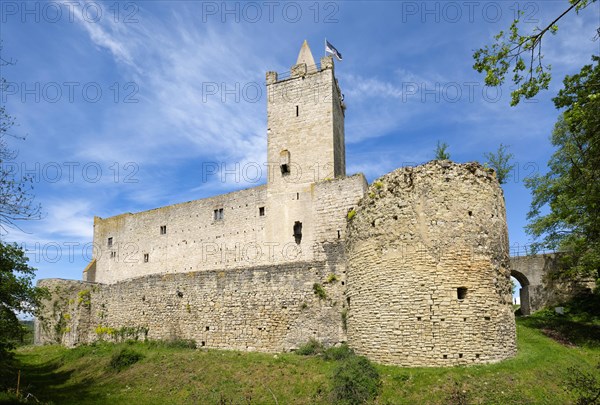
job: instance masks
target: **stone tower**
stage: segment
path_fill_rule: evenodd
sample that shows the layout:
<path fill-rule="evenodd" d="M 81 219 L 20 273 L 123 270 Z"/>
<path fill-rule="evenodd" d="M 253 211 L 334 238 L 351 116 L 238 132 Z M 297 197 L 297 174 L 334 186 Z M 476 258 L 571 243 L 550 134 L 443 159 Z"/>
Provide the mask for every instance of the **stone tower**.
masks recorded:
<path fill-rule="evenodd" d="M 266 227 L 265 240 L 284 245 L 293 242 L 301 249 L 297 259 L 309 260 L 314 258 L 310 246 L 316 242 L 315 227 L 313 223 L 314 184 L 321 181 L 345 176 L 344 105 L 341 92 L 334 74 L 334 63 L 330 56 L 322 57 L 320 65 L 316 64 L 308 44 L 304 41 L 295 64 L 289 74 L 279 75 L 275 72 L 266 72 L 267 96 L 268 176 L 267 185 L 269 220 Z M 291 257 L 281 257 L 287 262 Z"/>
<path fill-rule="evenodd" d="M 512 306 L 507 228 L 503 192 L 493 172 L 476 163 L 458 164 L 447 161 L 433 161 L 421 166 L 401 168 L 376 180 L 358 205 L 348 226 L 347 242 L 347 263 L 348 343 L 358 353 L 378 362 L 403 366 L 435 366 L 464 365 L 496 362 L 513 356 L 516 352 L 515 322 Z"/>

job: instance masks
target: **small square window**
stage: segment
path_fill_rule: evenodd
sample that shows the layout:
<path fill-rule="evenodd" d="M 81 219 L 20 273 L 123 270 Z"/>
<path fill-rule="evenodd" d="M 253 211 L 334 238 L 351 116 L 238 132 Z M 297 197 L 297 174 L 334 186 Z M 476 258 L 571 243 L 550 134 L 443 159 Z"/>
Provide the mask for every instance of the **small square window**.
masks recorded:
<path fill-rule="evenodd" d="M 143 257 L 144 263 L 148 263 L 149 261 L 149 255 L 148 253 L 144 253 Z"/>
<path fill-rule="evenodd" d="M 109 237 L 107 243 L 108 247 L 112 247 L 113 243 L 113 238 L 111 237 Z"/>
<path fill-rule="evenodd" d="M 213 219 L 215 220 L 213 221 L 223 220 L 224 215 L 223 214 L 223 208 L 219 208 L 221 209 L 215 209 L 213 213 L 214 213 Z"/>
<path fill-rule="evenodd" d="M 160 233 L 161 235 L 165 235 L 167 233 L 167 229 L 166 225 L 162 225 L 161 227 L 160 225 Z"/>
<path fill-rule="evenodd" d="M 457 290 L 457 297 L 460 301 L 461 300 L 465 299 L 467 295 L 467 291 L 468 291 L 466 287 L 458 287 Z"/>
<path fill-rule="evenodd" d="M 265 216 L 265 207 L 259 207 L 259 216 Z"/>

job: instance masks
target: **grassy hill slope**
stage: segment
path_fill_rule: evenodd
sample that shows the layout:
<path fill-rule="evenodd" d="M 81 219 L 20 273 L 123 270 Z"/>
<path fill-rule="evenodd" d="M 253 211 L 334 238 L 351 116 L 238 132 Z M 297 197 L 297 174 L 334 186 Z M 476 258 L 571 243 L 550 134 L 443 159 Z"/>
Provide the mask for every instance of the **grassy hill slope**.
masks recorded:
<path fill-rule="evenodd" d="M 279 355 L 171 347 L 165 344 L 136 342 L 116 344 L 103 343 L 71 349 L 55 346 L 36 347 L 26 346 L 16 351 L 21 373 L 21 393 L 30 393 L 43 403 L 68 404 L 163 404 L 167 403 L 208 404 L 331 404 L 332 374 L 337 361 L 324 359 L 320 356 L 302 356 L 290 353 Z M 574 404 L 581 393 L 569 385 L 583 374 L 596 379 L 600 374 L 596 366 L 600 361 L 600 348 L 593 332 L 587 334 L 587 330 L 596 328 L 596 320 L 574 320 L 565 316 L 563 320 L 548 311 L 537 316 L 518 320 L 518 355 L 514 358 L 494 365 L 450 368 L 404 368 L 376 365 L 382 381 L 380 392 L 374 404 Z M 111 361 L 123 348 L 143 355 L 138 361 L 117 371 Z M 14 394 L 0 394 L 0 402 L 10 402 Z M 593 389 L 593 383 L 586 379 L 583 384 Z M 582 341 L 574 339 L 581 335 L 591 337 Z"/>

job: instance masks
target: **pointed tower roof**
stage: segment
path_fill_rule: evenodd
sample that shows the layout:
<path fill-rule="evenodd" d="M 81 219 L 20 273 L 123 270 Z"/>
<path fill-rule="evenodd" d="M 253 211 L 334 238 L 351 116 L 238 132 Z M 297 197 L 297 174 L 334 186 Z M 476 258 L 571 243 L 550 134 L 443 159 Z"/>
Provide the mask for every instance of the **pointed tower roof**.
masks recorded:
<path fill-rule="evenodd" d="M 299 53 L 296 64 L 300 64 L 304 63 L 307 67 L 311 67 L 316 65 L 315 61 L 312 54 L 308 44 L 306 40 L 304 40 Z"/>

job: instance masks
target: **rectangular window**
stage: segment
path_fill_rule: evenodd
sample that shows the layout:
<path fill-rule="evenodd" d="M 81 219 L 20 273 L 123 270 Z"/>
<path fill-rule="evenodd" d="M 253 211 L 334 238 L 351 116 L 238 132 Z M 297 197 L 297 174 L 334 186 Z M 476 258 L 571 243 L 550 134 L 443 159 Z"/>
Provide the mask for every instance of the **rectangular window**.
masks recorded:
<path fill-rule="evenodd" d="M 265 216 L 265 207 L 259 207 L 259 216 Z"/>
<path fill-rule="evenodd" d="M 166 225 L 162 225 L 164 226 L 160 226 L 160 233 L 161 235 L 165 235 L 167 231 L 165 230 L 167 229 Z"/>
<path fill-rule="evenodd" d="M 300 106 L 296 105 L 296 117 L 300 116 L 299 115 L 299 107 Z"/>
<path fill-rule="evenodd" d="M 110 237 L 109 236 L 107 244 L 109 248 L 112 247 L 113 243 L 113 239 L 114 238 Z"/>
<path fill-rule="evenodd" d="M 224 216 L 223 212 L 223 208 L 219 208 L 221 209 L 216 209 L 214 210 L 214 214 L 213 218 L 215 222 L 216 221 L 223 220 Z"/>
<path fill-rule="evenodd" d="M 117 257 L 116 256 L 116 251 L 111 251 L 110 253 L 110 257 L 113 258 Z"/>
<path fill-rule="evenodd" d="M 148 263 L 149 261 L 149 255 L 148 253 L 144 253 L 143 257 L 144 263 Z"/>

